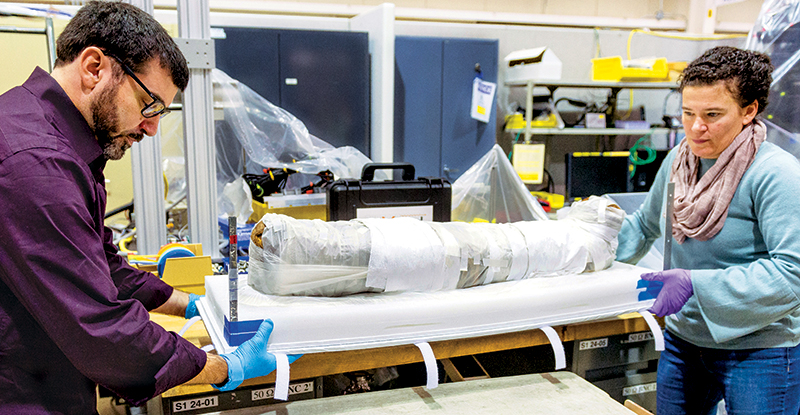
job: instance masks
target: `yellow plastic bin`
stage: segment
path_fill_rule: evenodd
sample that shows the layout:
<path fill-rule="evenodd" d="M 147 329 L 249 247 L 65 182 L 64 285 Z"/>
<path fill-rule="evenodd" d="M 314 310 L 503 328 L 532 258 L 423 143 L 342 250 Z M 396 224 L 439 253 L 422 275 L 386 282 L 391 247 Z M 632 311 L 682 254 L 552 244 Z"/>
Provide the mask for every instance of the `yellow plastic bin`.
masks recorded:
<path fill-rule="evenodd" d="M 278 195 L 268 196 L 264 198 L 265 203 L 253 201 L 252 206 L 254 213 L 249 217 L 249 222 L 258 222 L 266 213 L 283 214 L 298 219 L 316 219 L 327 220 L 326 193 L 311 193 L 313 194 L 291 195 Z"/>
<path fill-rule="evenodd" d="M 646 65 L 624 67 L 621 56 L 615 56 L 611 57 L 592 59 L 592 81 L 651 81 L 656 82 L 669 80 L 669 71 L 666 58 L 658 58 L 647 62 L 643 60 L 639 62 L 646 62 Z"/>

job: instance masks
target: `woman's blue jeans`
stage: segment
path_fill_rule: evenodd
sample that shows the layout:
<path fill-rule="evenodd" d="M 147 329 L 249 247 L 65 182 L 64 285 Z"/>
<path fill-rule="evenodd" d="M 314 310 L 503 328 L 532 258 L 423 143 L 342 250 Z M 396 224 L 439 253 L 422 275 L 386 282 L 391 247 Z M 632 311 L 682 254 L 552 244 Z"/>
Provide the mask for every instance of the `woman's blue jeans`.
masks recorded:
<path fill-rule="evenodd" d="M 659 359 L 657 382 L 657 415 L 691 414 L 708 415 L 716 414 L 717 403 L 724 398 L 728 415 L 763 414 L 797 415 L 800 410 L 800 347 L 735 350 L 713 349 L 698 347 L 665 332 L 666 345 Z"/>

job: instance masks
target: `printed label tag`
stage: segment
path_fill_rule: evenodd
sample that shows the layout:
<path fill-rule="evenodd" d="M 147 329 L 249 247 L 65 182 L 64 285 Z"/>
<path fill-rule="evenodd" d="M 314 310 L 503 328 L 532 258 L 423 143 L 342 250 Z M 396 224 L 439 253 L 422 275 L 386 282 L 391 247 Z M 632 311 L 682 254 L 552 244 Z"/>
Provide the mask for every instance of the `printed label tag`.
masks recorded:
<path fill-rule="evenodd" d="M 173 402 L 173 412 L 177 413 L 180 412 L 195 410 L 205 408 L 210 408 L 218 406 L 218 396 L 210 396 L 208 397 L 198 398 Z"/>
<path fill-rule="evenodd" d="M 304 393 L 313 392 L 314 383 L 311 381 L 307 382 L 289 385 L 289 395 Z M 273 399 L 275 390 L 274 388 L 264 388 L 266 389 L 251 390 L 251 401 L 254 401 L 268 399 Z"/>
<path fill-rule="evenodd" d="M 622 395 L 625 396 L 636 395 L 649 392 L 655 392 L 657 388 L 656 381 L 652 383 L 644 384 L 627 387 L 623 388 Z"/>
<path fill-rule="evenodd" d="M 653 334 L 650 332 L 643 332 L 639 333 L 633 333 L 629 334 L 627 341 L 623 342 L 624 343 L 629 343 L 645 341 L 652 340 L 654 339 Z"/>
<path fill-rule="evenodd" d="M 608 338 L 599 338 L 601 339 L 596 339 L 584 341 L 581 341 L 579 345 L 579 350 L 586 350 L 598 348 L 603 348 L 608 346 Z"/>
<path fill-rule="evenodd" d="M 489 122 L 492 110 L 494 96 L 496 88 L 496 84 L 491 82 L 484 81 L 476 77 L 473 82 L 473 89 L 471 111 L 471 117 L 482 122 L 487 123 Z"/>

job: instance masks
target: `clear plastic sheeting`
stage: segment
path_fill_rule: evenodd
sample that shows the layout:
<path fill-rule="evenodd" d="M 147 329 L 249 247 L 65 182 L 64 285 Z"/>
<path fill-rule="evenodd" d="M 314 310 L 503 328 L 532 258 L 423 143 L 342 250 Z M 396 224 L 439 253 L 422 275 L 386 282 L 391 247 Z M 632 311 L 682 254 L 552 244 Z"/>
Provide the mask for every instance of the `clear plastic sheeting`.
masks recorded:
<path fill-rule="evenodd" d="M 228 217 L 236 216 L 238 222 L 242 224 L 246 223 L 254 211 L 252 205 L 252 194 L 250 188 L 247 184 L 244 179 L 240 177 L 228 184 L 223 189 L 223 196 L 221 203 L 225 210 L 224 211 Z"/>
<path fill-rule="evenodd" d="M 774 143 L 796 157 L 800 159 L 800 136 L 798 133 L 787 130 L 767 119 L 762 119 L 767 127 L 767 141 Z"/>
<path fill-rule="evenodd" d="M 424 222 L 408 218 L 384 219 L 362 219 L 334 222 L 324 222 L 320 220 L 298 220 L 282 215 L 266 214 L 252 232 L 250 248 L 249 284 L 259 292 L 275 295 L 338 296 L 365 292 L 438 291 L 516 280 L 576 274 L 608 268 L 614 260 L 617 247 L 617 237 L 625 212 L 606 198 L 592 197 L 574 204 L 564 218 L 556 221 L 532 221 L 504 224 L 449 222 Z"/>
<path fill-rule="evenodd" d="M 185 166 L 184 147 L 182 127 L 182 117 L 178 114 L 174 114 L 170 117 L 163 118 L 160 122 L 162 164 L 162 170 L 166 183 L 166 200 L 168 204 L 176 203 L 186 197 L 187 190 Z"/>
<path fill-rule="evenodd" d="M 369 262 L 370 246 L 369 229 L 358 221 L 327 222 L 320 220 L 299 220 L 284 215 L 266 214 L 252 231 L 248 272 L 255 277 L 248 281 L 258 291 L 283 295 L 325 296 L 330 294 L 343 295 L 370 291 L 366 286 L 367 266 Z"/>
<path fill-rule="evenodd" d="M 765 0 L 762 4 L 761 10 L 747 39 L 745 48 L 766 53 L 772 52 L 776 43 L 782 35 L 800 20 L 800 0 Z M 773 58 L 773 64 L 777 68 L 788 62 L 797 61 L 798 50 L 774 50 L 782 55 Z"/>
<path fill-rule="evenodd" d="M 529 191 L 507 158 L 501 147 L 496 145 L 452 184 L 452 213 L 451 217 L 453 221 L 504 223 L 523 221 L 548 220 L 547 214 L 535 198 Z"/>
<path fill-rule="evenodd" d="M 770 101 L 763 115 L 764 120 L 768 128 L 767 140 L 776 144 L 800 158 L 800 114 L 796 110 L 796 104 L 800 96 L 800 72 L 797 68 L 800 58 L 800 23 L 800 0 L 764 0 L 761 11 L 748 38 L 744 48 L 765 53 L 769 55 L 774 66 L 773 79 L 770 94 Z"/>
<path fill-rule="evenodd" d="M 248 87 L 231 78 L 221 70 L 215 69 L 211 72 L 214 88 L 215 108 L 222 108 L 222 118 L 217 110 L 215 127 L 217 162 L 217 193 L 221 200 L 225 185 L 234 181 L 245 172 L 260 174 L 264 168 L 289 168 L 300 172 L 290 177 L 286 191 L 305 186 L 318 172 L 329 170 L 338 178 L 359 178 L 364 164 L 371 162 L 368 157 L 355 148 L 348 146 L 337 148 L 310 134 L 302 121 L 283 109 L 271 103 Z M 226 210 L 220 206 L 221 213 Z"/>

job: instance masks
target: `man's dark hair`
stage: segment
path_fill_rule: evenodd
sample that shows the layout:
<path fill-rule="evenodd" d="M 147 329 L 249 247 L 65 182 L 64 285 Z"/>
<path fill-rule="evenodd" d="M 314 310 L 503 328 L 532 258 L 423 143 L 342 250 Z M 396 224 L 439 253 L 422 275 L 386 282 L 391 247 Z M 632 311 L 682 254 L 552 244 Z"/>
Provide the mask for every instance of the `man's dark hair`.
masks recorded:
<path fill-rule="evenodd" d="M 762 53 L 725 46 L 719 46 L 708 50 L 688 65 L 681 75 L 679 88 L 682 93 L 685 86 L 707 86 L 722 81 L 730 93 L 742 108 L 758 100 L 758 113 L 762 112 L 767 106 L 770 86 L 772 82 L 772 76 L 773 66 L 769 57 Z"/>
<path fill-rule="evenodd" d="M 159 59 L 161 66 L 169 71 L 173 82 L 182 92 L 188 84 L 189 71 L 184 57 L 175 43 L 163 27 L 151 16 L 135 6 L 120 2 L 91 1 L 79 10 L 66 26 L 56 42 L 56 68 L 74 61 L 86 47 L 94 46 L 118 57 L 136 72 L 142 72 L 144 66 L 153 58 Z"/>

